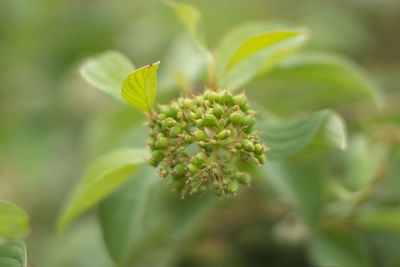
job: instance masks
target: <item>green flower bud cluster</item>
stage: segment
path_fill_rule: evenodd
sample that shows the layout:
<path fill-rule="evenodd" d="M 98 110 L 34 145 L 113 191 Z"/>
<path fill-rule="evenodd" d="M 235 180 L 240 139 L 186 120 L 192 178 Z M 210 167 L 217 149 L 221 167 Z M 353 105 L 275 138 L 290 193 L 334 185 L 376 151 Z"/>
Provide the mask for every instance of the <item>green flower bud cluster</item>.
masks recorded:
<path fill-rule="evenodd" d="M 240 184 L 248 184 L 252 181 L 249 174 L 236 168 L 238 161 L 250 161 L 260 166 L 265 163 L 265 153 L 266 149 L 254 127 L 256 121 L 254 117 L 256 112 L 249 109 L 248 101 L 244 94 L 234 95 L 225 90 L 206 90 L 203 94 L 190 97 L 181 97 L 167 105 L 159 105 L 159 110 L 150 117 L 149 130 L 150 140 L 148 144 L 152 152 L 148 162 L 153 166 L 159 167 L 158 173 L 163 178 L 167 178 L 176 191 L 180 192 L 182 199 L 186 194 L 203 193 L 209 188 L 213 188 L 217 195 L 231 194 L 236 195 Z"/>

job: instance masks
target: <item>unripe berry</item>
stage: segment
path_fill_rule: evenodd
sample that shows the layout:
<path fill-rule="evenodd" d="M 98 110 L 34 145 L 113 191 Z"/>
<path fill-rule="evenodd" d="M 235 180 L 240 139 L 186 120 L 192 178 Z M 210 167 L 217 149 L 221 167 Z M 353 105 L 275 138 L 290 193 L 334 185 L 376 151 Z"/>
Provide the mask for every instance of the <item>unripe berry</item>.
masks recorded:
<path fill-rule="evenodd" d="M 161 114 L 158 115 L 158 120 L 161 121 L 162 121 L 168 117 L 166 115 L 161 113 Z"/>
<path fill-rule="evenodd" d="M 194 139 L 197 141 L 206 141 L 208 138 L 204 131 L 202 130 L 197 130 L 194 134 Z"/>
<path fill-rule="evenodd" d="M 196 127 L 199 128 L 203 128 L 204 126 L 204 120 L 202 119 L 198 119 L 196 122 Z"/>
<path fill-rule="evenodd" d="M 214 103 L 219 103 L 221 99 L 220 98 L 219 94 L 216 92 L 210 92 L 210 94 L 208 98 L 208 99 L 211 103 L 216 102 Z"/>
<path fill-rule="evenodd" d="M 234 96 L 233 100 L 235 105 L 240 105 L 238 106 L 242 109 L 240 110 L 247 111 L 248 109 L 247 102 L 247 98 L 242 94 L 243 95 L 238 95 Z"/>
<path fill-rule="evenodd" d="M 260 155 L 264 153 L 265 151 L 264 147 L 260 144 L 256 144 L 254 147 L 254 152 L 256 155 Z"/>
<path fill-rule="evenodd" d="M 205 153 L 200 151 L 201 152 L 198 152 L 196 156 L 192 157 L 191 162 L 198 166 L 202 164 L 203 163 L 204 163 L 206 157 Z"/>
<path fill-rule="evenodd" d="M 242 145 L 243 149 L 247 151 L 248 152 L 253 152 L 255 148 L 254 149 L 254 145 L 253 142 L 247 139 L 245 139 L 242 143 Z"/>
<path fill-rule="evenodd" d="M 221 131 L 220 133 L 218 133 L 217 137 L 219 140 L 223 140 L 228 138 L 231 134 L 231 131 L 229 130 L 225 130 Z"/>
<path fill-rule="evenodd" d="M 177 136 L 182 133 L 182 129 L 178 126 L 174 126 L 170 129 L 169 134 L 169 136 L 173 138 L 179 137 Z"/>
<path fill-rule="evenodd" d="M 198 118 L 198 115 L 195 113 L 191 111 L 189 111 L 187 115 L 188 119 L 190 120 L 194 120 Z"/>
<path fill-rule="evenodd" d="M 166 118 L 162 123 L 162 129 L 165 130 L 170 128 L 175 125 L 176 125 L 176 121 L 172 118 L 168 117 L 170 118 Z"/>
<path fill-rule="evenodd" d="M 181 176 L 185 175 L 186 171 L 185 169 L 185 165 L 181 163 L 178 163 L 174 168 L 175 176 Z"/>
<path fill-rule="evenodd" d="M 231 165 L 226 165 L 223 169 L 223 173 L 228 175 L 232 175 L 235 171 L 235 168 Z"/>
<path fill-rule="evenodd" d="M 256 155 L 256 159 L 258 160 L 260 164 L 264 164 L 266 160 L 266 158 L 265 154 L 260 154 L 262 155 Z"/>
<path fill-rule="evenodd" d="M 191 136 L 187 134 L 184 136 L 184 140 L 185 144 L 190 144 L 194 141 L 193 140 L 192 136 Z"/>
<path fill-rule="evenodd" d="M 149 164 L 150 165 L 154 167 L 157 167 L 159 163 L 159 162 L 154 161 L 153 159 L 150 159 L 148 160 Z"/>
<path fill-rule="evenodd" d="M 203 120 L 204 124 L 204 126 L 208 127 L 212 127 L 216 126 L 217 122 L 216 117 L 214 115 L 210 114 L 206 114 Z"/>
<path fill-rule="evenodd" d="M 234 104 L 233 96 L 229 93 L 225 92 L 223 96 L 222 97 L 222 101 L 225 105 L 229 106 L 233 106 Z"/>
<path fill-rule="evenodd" d="M 174 188 L 179 192 L 184 188 L 185 184 L 184 179 L 183 181 L 182 177 L 173 177 L 172 183 Z"/>
<path fill-rule="evenodd" d="M 169 145 L 169 140 L 165 137 L 160 137 L 155 143 L 155 147 L 159 149 L 164 149 L 168 147 Z"/>
<path fill-rule="evenodd" d="M 227 187 L 227 191 L 231 192 L 232 193 L 236 193 L 238 191 L 239 187 L 239 185 L 237 183 L 233 182 L 228 182 Z"/>
<path fill-rule="evenodd" d="M 154 150 L 151 154 L 152 155 L 152 159 L 156 162 L 159 162 L 163 160 L 165 156 L 165 153 L 162 151 L 158 150 Z"/>
<path fill-rule="evenodd" d="M 184 102 L 184 106 L 186 109 L 190 109 L 192 107 L 193 103 L 194 102 L 190 99 L 188 98 L 185 98 L 183 104 Z"/>
<path fill-rule="evenodd" d="M 212 112 L 217 118 L 221 118 L 223 116 L 224 112 L 224 111 L 223 107 L 217 104 L 212 108 Z"/>
<path fill-rule="evenodd" d="M 251 177 L 250 174 L 249 174 L 245 172 L 236 172 L 234 176 L 234 178 L 238 180 L 240 184 L 246 184 L 250 182 L 251 181 Z"/>
<path fill-rule="evenodd" d="M 246 126 L 250 128 L 253 127 L 256 121 L 255 118 L 249 115 L 248 115 L 244 117 L 242 124 L 244 126 Z"/>
<path fill-rule="evenodd" d="M 241 125 L 243 118 L 243 113 L 238 111 L 231 113 L 229 119 L 232 124 L 235 125 Z"/>
<path fill-rule="evenodd" d="M 189 164 L 188 164 L 186 168 L 189 173 L 194 174 L 197 170 L 197 168 L 195 164 L 191 163 Z"/>

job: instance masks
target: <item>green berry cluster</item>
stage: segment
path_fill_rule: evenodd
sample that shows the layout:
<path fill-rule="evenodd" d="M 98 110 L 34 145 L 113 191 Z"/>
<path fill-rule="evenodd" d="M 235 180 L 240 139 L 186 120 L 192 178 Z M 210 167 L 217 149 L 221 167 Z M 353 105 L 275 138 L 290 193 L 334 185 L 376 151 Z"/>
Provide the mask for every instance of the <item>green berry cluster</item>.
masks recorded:
<path fill-rule="evenodd" d="M 236 194 L 239 188 L 239 184 L 249 184 L 251 180 L 250 175 L 237 169 L 237 161 L 251 161 L 258 165 L 264 164 L 266 147 L 260 139 L 259 134 L 253 128 L 256 121 L 254 117 L 256 112 L 249 109 L 248 101 L 244 94 L 234 95 L 225 90 L 206 90 L 203 94 L 190 97 L 181 97 L 167 105 L 159 106 L 159 110 L 150 116 L 149 135 L 151 139 L 148 144 L 152 152 L 149 161 L 152 166 L 159 167 L 158 172 L 161 178 L 167 177 L 175 189 L 181 193 L 182 198 L 187 194 L 204 193 L 208 187 L 213 187 L 217 195 L 228 194 Z"/>

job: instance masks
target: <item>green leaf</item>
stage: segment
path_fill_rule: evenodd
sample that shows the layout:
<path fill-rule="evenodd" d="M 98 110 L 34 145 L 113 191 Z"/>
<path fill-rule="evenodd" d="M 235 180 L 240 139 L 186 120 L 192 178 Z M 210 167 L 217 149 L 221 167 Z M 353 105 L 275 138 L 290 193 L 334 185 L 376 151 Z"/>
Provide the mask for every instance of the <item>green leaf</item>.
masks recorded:
<path fill-rule="evenodd" d="M 0 236 L 10 240 L 16 240 L 24 238 L 30 231 L 29 218 L 25 211 L 16 205 L 12 203 L 2 200 L 0 200 Z"/>
<path fill-rule="evenodd" d="M 145 66 L 138 69 L 128 75 L 123 83 L 122 88 L 122 97 L 132 106 L 140 110 L 147 111 L 151 113 L 155 98 L 156 94 L 157 80 L 157 70 L 160 62 L 158 62 Z"/>
<path fill-rule="evenodd" d="M 345 174 L 345 182 L 348 187 L 353 190 L 359 190 L 370 184 L 376 177 L 380 167 L 382 165 L 385 158 L 385 148 L 381 144 L 377 143 L 373 143 L 364 135 L 359 134 L 353 136 L 350 140 L 349 147 L 344 155 L 346 171 Z"/>
<path fill-rule="evenodd" d="M 60 231 L 77 216 L 83 212 L 96 204 L 126 181 L 130 176 L 134 172 L 145 163 L 145 157 L 147 154 L 147 150 L 137 149 L 121 149 L 107 154 L 100 158 L 89 166 L 83 178 L 75 187 L 66 205 L 58 222 L 58 230 Z"/>
<path fill-rule="evenodd" d="M 400 208 L 383 208 L 375 210 L 363 212 L 359 214 L 354 218 L 354 222 L 360 227 L 365 229 L 378 231 L 395 233 L 400 234 Z"/>
<path fill-rule="evenodd" d="M 308 253 L 311 261 L 314 265 L 323 267 L 327 266 L 354 267 L 365 267 L 370 266 L 366 249 L 363 244 L 360 238 L 351 232 L 337 229 L 324 229 L 314 236 L 311 241 L 308 248 Z"/>
<path fill-rule="evenodd" d="M 158 181 L 154 172 L 154 168 L 150 167 L 145 167 L 135 174 L 124 187 L 120 188 L 101 202 L 99 208 L 99 218 L 102 229 L 104 239 L 109 253 L 115 262 L 121 265 L 125 263 L 129 258 L 133 247 L 141 241 L 145 233 L 145 222 L 144 217 L 150 190 L 154 182 Z"/>
<path fill-rule="evenodd" d="M 236 64 L 230 68 L 227 67 L 229 63 L 243 44 L 255 36 L 276 30 L 289 27 L 286 25 L 271 23 L 262 23 L 250 23 L 237 26 L 227 33 L 221 40 L 217 48 L 216 69 L 216 75 L 218 78 L 218 86 L 222 88 L 228 88 L 232 91 L 236 90 L 259 74 L 267 72 L 287 56 L 292 53 L 303 44 L 306 39 L 307 35 L 304 34 L 295 36 L 265 47 Z"/>
<path fill-rule="evenodd" d="M 307 35 L 308 33 L 304 31 L 292 31 L 286 30 L 288 31 L 278 31 L 268 32 L 253 36 L 246 40 L 239 48 L 232 57 L 229 62 L 227 66 L 225 71 L 227 71 L 240 62 L 254 54 L 268 47 L 288 39 L 298 36 L 303 35 Z"/>
<path fill-rule="evenodd" d="M 198 31 L 199 26 L 199 22 L 201 19 L 201 14 L 198 10 L 198 9 L 193 6 L 189 4 L 183 3 L 178 3 L 171 1 L 165 1 L 175 12 L 178 17 L 186 28 L 192 35 L 196 35 Z"/>
<path fill-rule="evenodd" d="M 263 133 L 262 137 L 269 149 L 267 153 L 267 157 L 272 158 L 278 158 L 290 155 L 300 150 L 310 143 L 316 135 L 319 129 L 328 141 L 342 149 L 344 149 L 346 145 L 346 135 L 343 121 L 335 114 L 328 110 L 322 110 L 300 118 L 289 121 L 283 122 L 267 121 L 261 117 L 264 115 L 260 112 L 260 120 L 258 124 L 259 130 Z"/>
<path fill-rule="evenodd" d="M 271 160 L 264 169 L 268 180 L 279 194 L 281 198 L 288 202 L 293 206 L 298 209 L 301 215 L 312 229 L 316 226 L 319 220 L 322 206 L 322 179 L 323 177 L 320 165 L 314 161 L 306 162 L 284 162 Z"/>
<path fill-rule="evenodd" d="M 2 244 L 0 246 L 0 266 L 3 267 L 26 267 L 27 265 L 26 247 L 23 241 L 16 241 L 18 242 L 13 242 Z"/>
<path fill-rule="evenodd" d="M 173 1 L 165 1 L 166 4 L 172 8 L 172 9 L 183 24 L 190 35 L 191 39 L 197 48 L 200 52 L 205 62 L 210 62 L 212 57 L 210 52 L 208 48 L 206 47 L 205 36 L 201 18 L 202 16 L 200 11 L 195 7 L 189 4 L 185 3 L 177 3 Z"/>
<path fill-rule="evenodd" d="M 301 109 L 320 108 L 333 107 L 351 101 L 364 98 L 371 98 L 379 106 L 383 100 L 380 91 L 370 78 L 360 67 L 350 60 L 334 54 L 304 52 L 302 53 L 297 53 L 287 58 L 271 71 L 258 78 L 254 86 L 258 99 L 262 100 L 265 105 L 274 112 L 292 112 Z M 249 92 L 251 96 L 251 88 Z"/>
<path fill-rule="evenodd" d="M 89 83 L 98 89 L 111 96 L 123 102 L 121 95 L 121 90 L 122 84 L 127 75 L 134 69 L 134 67 L 130 60 L 121 53 L 117 51 L 107 51 L 85 61 L 81 68 L 80 72 L 83 78 Z"/>

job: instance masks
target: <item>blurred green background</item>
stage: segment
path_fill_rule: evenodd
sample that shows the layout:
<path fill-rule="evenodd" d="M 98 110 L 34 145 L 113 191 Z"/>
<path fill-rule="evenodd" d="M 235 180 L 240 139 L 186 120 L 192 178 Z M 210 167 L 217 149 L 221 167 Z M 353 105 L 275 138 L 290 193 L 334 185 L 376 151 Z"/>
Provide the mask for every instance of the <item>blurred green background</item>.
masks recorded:
<path fill-rule="evenodd" d="M 161 60 L 161 69 L 175 60 L 174 49 L 181 43 L 183 28 L 169 8 L 160 1 L 52 0 L 0 1 L 0 198 L 15 202 L 30 214 L 33 231 L 27 241 L 29 262 L 34 266 L 59 267 L 113 266 L 102 241 L 99 225 L 91 214 L 77 221 L 63 238 L 57 239 L 54 232 L 54 224 L 64 200 L 90 160 L 115 146 L 125 122 L 118 121 L 120 105 L 84 82 L 77 71 L 84 58 L 109 49 L 119 50 L 129 57 L 137 67 Z M 312 36 L 303 49 L 339 53 L 358 62 L 385 93 L 387 102 L 379 114 L 368 102 L 360 100 L 348 103 L 323 103 L 298 91 L 299 108 L 287 107 L 284 101 L 292 96 L 277 89 L 268 94 L 262 81 L 257 81 L 244 86 L 249 95 L 264 97 L 259 103 L 283 116 L 289 116 L 318 108 L 333 107 L 345 118 L 349 132 L 356 137 L 359 132 L 373 133 L 390 141 L 389 147 L 399 142 L 400 108 L 400 1 L 392 0 L 289 0 L 283 1 L 263 0 L 188 1 L 203 13 L 204 26 L 209 44 L 214 47 L 222 34 L 235 25 L 249 21 L 261 21 L 282 22 L 311 29 Z M 244 193 L 236 203 L 224 203 L 227 209 L 221 208 L 206 220 L 208 227 L 191 239 L 178 261 L 177 266 L 313 266 L 306 254 L 302 238 L 305 233 L 302 224 L 296 223 L 297 217 L 282 215 L 288 209 L 266 190 L 255 187 Z M 387 241 L 383 233 L 373 237 L 365 237 L 371 266 L 400 266 L 400 257 L 395 252 L 400 252 L 400 229 L 397 237 Z M 380 197 L 380 201 L 399 206 L 399 199 Z M 400 190 L 396 171 L 389 188 Z M 381 246 L 393 252 L 390 257 L 374 249 Z M 125 142 L 140 147 L 144 144 L 140 139 Z M 164 94 L 161 81 L 158 94 Z M 107 128 L 113 120 L 113 131 Z M 364 153 L 374 153 L 371 148 Z M 368 244 L 369 238 L 376 241 Z M 302 96 L 309 101 L 302 102 Z"/>

